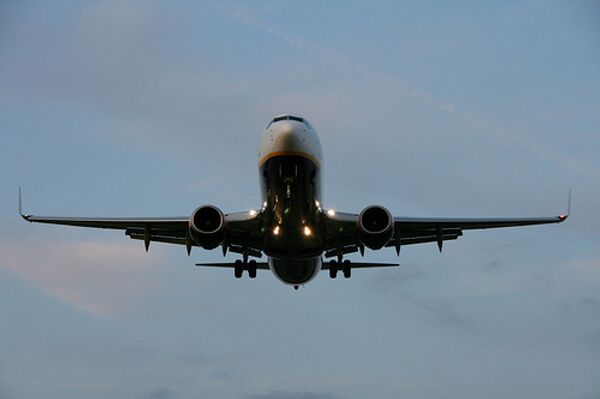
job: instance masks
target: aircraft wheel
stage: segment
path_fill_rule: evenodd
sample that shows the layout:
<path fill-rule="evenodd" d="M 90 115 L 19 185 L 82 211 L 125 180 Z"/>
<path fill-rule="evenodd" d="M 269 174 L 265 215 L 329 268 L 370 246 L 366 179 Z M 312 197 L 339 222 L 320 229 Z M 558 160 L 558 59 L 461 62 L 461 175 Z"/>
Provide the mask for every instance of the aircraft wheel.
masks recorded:
<path fill-rule="evenodd" d="M 257 265 L 255 260 L 250 260 L 248 263 L 248 274 L 251 279 L 252 279 L 256 278 L 257 272 Z"/>
<path fill-rule="evenodd" d="M 347 279 L 351 277 L 351 261 L 349 260 L 344 260 L 343 262 L 343 266 L 342 268 L 344 276 Z"/>
<path fill-rule="evenodd" d="M 329 263 L 329 275 L 331 279 L 335 279 L 337 276 L 338 268 L 337 263 L 335 260 L 331 260 Z"/>
<path fill-rule="evenodd" d="M 236 260 L 235 262 L 234 271 L 234 275 L 236 279 L 240 279 L 242 277 L 243 271 L 243 264 L 241 260 Z"/>

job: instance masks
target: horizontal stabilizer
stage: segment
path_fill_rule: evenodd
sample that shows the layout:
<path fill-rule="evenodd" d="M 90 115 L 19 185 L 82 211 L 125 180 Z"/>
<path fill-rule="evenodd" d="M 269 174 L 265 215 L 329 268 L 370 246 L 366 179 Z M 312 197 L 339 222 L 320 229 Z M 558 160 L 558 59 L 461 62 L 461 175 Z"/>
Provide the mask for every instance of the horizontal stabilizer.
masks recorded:
<path fill-rule="evenodd" d="M 234 262 L 218 262 L 216 263 L 197 263 L 196 266 L 205 267 L 211 267 L 230 268 L 234 268 L 238 265 Z M 269 269 L 268 264 L 267 262 L 256 262 L 256 268 L 260 270 L 267 270 Z"/>
<path fill-rule="evenodd" d="M 351 267 L 352 269 L 361 268 L 367 268 L 388 267 L 396 267 L 401 266 L 397 263 L 380 263 L 358 262 L 353 262 L 355 261 L 351 262 Z M 322 270 L 328 270 L 329 268 L 329 262 L 323 262 Z"/>

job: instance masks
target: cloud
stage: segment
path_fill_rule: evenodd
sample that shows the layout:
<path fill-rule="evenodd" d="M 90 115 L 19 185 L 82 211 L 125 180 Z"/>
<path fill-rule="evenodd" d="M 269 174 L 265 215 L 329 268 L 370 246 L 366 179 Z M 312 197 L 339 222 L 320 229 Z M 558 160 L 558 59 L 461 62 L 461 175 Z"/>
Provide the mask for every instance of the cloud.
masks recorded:
<path fill-rule="evenodd" d="M 428 317 L 432 317 L 437 321 L 449 327 L 462 329 L 471 332 L 477 331 L 472 322 L 465 316 L 454 309 L 452 305 L 441 301 L 429 298 L 423 299 L 414 294 L 409 291 L 409 285 L 417 280 L 419 281 L 427 278 L 427 273 L 424 268 L 420 268 L 414 264 L 408 264 L 400 267 L 400 270 L 382 270 L 374 271 L 372 276 L 369 281 L 369 285 L 378 292 L 391 291 L 396 300 L 402 301 L 423 313 Z"/>
<path fill-rule="evenodd" d="M 219 380 L 229 382 L 240 382 L 245 381 L 245 378 L 237 374 L 230 370 L 222 369 L 218 369 L 220 370 L 216 370 L 208 375 L 209 378 L 215 380 Z"/>
<path fill-rule="evenodd" d="M 472 321 L 462 314 L 457 311 L 450 305 L 440 301 L 417 299 L 412 299 L 412 301 L 417 308 L 426 312 L 434 316 L 436 320 L 442 322 L 444 325 L 465 330 L 471 333 L 476 332 L 476 328 L 473 324 Z"/>
<path fill-rule="evenodd" d="M 550 283 L 553 287 L 548 297 L 559 303 L 568 303 L 576 308 L 591 309 L 596 305 L 600 303 L 597 299 L 597 287 L 600 286 L 600 259 L 596 258 L 584 258 L 562 263 L 556 263 L 547 265 L 545 269 L 536 269 L 528 275 L 518 275 L 514 277 L 521 280 L 525 276 L 530 282 L 530 287 L 535 287 L 540 290 L 546 288 Z"/>
<path fill-rule="evenodd" d="M 426 275 L 425 269 L 418 267 L 416 264 L 408 263 L 407 264 L 403 264 L 398 268 L 391 268 L 387 270 L 383 269 L 375 269 L 373 272 L 369 282 L 372 286 L 379 290 L 386 289 L 390 289 L 405 284 L 407 284 L 414 280 L 422 277 Z"/>
<path fill-rule="evenodd" d="M 595 312 L 600 309 L 600 296 L 596 295 L 592 295 L 584 297 L 581 301 L 583 308 L 592 310 Z"/>
<path fill-rule="evenodd" d="M 206 355 L 202 354 L 184 354 L 186 355 L 182 355 L 178 356 L 178 359 L 182 361 L 187 366 L 197 367 L 200 366 L 204 366 L 208 364 L 210 360 L 210 357 Z"/>
<path fill-rule="evenodd" d="M 179 393 L 168 388 L 160 387 L 148 392 L 141 397 L 144 399 L 176 399 L 182 397 Z"/>
<path fill-rule="evenodd" d="M 246 396 L 247 398 L 252 399 L 334 399 L 339 397 L 329 393 L 319 393 L 307 391 L 285 392 L 287 391 L 273 391 L 268 393 L 251 395 Z"/>
<path fill-rule="evenodd" d="M 593 317 L 600 312 L 600 295 L 598 295 L 597 287 L 600 286 L 600 259 L 583 259 L 566 265 L 555 271 L 557 274 L 556 280 L 560 280 L 560 284 L 556 284 L 553 294 L 562 304 L 560 308 L 562 315 L 571 317 L 576 316 L 593 320 Z"/>
<path fill-rule="evenodd" d="M 499 261 L 494 260 L 489 262 L 484 266 L 484 270 L 490 272 L 492 272 L 499 269 L 501 265 Z"/>
<path fill-rule="evenodd" d="M 130 51 L 130 47 L 123 48 L 119 45 L 135 42 L 141 45 L 148 40 L 148 35 L 152 35 L 152 39 L 158 39 L 160 29 L 159 21 L 161 16 L 152 3 L 112 1 L 104 1 L 99 3 L 90 4 L 84 8 L 79 18 L 78 29 L 88 32 L 87 38 L 94 41 L 96 45 L 112 52 L 121 50 Z"/>
<path fill-rule="evenodd" d="M 323 61 L 360 76 L 366 81 L 372 82 L 381 87 L 392 90 L 406 99 L 452 116 L 469 127 L 478 129 L 497 139 L 525 148 L 544 159 L 554 162 L 565 168 L 592 179 L 600 178 L 600 169 L 595 165 L 587 163 L 554 148 L 529 138 L 527 133 L 518 131 L 493 123 L 483 116 L 476 113 L 460 109 L 454 104 L 439 98 L 401 79 L 395 75 L 367 65 L 360 63 L 345 55 L 321 46 L 310 43 L 298 37 L 291 35 L 260 19 L 250 15 L 240 9 L 222 2 L 210 1 L 207 4 L 233 19 L 270 35 L 285 44 Z"/>
<path fill-rule="evenodd" d="M 158 284 L 158 278 L 154 278 L 148 270 L 156 266 L 162 259 L 160 253 L 146 254 L 140 246 L 127 242 L 97 241 L 71 242 L 56 240 L 38 240 L 25 239 L 21 240 L 5 239 L 0 242 L 0 267 L 8 270 L 31 283 L 44 292 L 59 298 L 76 308 L 96 315 L 109 316 L 118 314 L 134 306 L 145 294 L 150 289 Z"/>

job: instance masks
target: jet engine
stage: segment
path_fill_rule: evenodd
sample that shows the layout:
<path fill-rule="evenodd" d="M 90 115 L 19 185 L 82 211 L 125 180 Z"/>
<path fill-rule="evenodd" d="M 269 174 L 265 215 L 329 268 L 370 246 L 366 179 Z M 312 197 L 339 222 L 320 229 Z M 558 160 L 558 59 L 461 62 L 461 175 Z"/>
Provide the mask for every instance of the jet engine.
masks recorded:
<path fill-rule="evenodd" d="M 211 205 L 206 205 L 198 208 L 193 212 L 190 218 L 189 229 L 191 238 L 200 246 L 206 249 L 213 249 L 220 245 L 224 237 L 225 223 L 225 219 L 224 215 L 220 209 Z"/>
<path fill-rule="evenodd" d="M 360 213 L 358 222 L 360 241 L 367 247 L 373 250 L 378 250 L 385 246 L 394 236 L 394 221 L 392 216 L 388 210 L 381 206 L 375 205 L 367 207 Z"/>

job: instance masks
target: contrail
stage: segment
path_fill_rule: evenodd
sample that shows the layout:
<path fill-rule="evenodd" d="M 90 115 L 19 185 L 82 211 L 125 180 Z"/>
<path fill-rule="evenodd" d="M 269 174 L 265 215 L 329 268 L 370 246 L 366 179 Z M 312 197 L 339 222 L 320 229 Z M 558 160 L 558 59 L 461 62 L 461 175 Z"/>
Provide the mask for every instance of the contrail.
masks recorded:
<path fill-rule="evenodd" d="M 310 43 L 286 33 L 258 19 L 243 12 L 231 5 L 211 0 L 206 0 L 209 6 L 238 21 L 255 28 L 274 37 L 280 41 L 305 53 L 359 75 L 366 79 L 382 83 L 404 97 L 416 103 L 422 104 L 455 117 L 469 127 L 473 127 L 493 135 L 500 139 L 521 145 L 544 159 L 554 162 L 566 168 L 592 179 L 600 178 L 600 168 L 567 155 L 532 140 L 524 133 L 505 128 L 489 121 L 478 114 L 461 110 L 457 108 L 451 103 L 442 100 L 422 90 L 416 88 L 394 75 L 359 63 L 344 55 Z"/>

